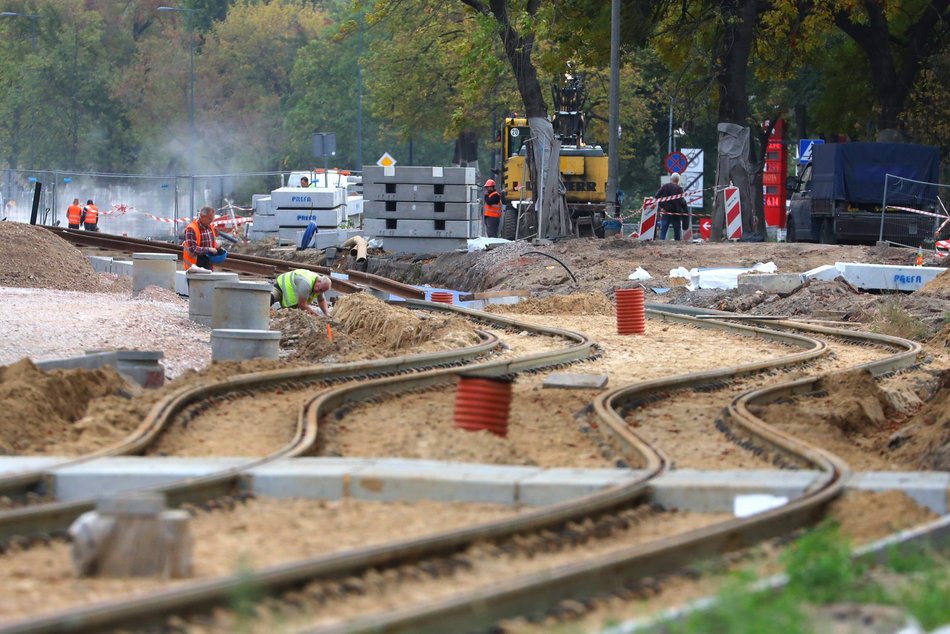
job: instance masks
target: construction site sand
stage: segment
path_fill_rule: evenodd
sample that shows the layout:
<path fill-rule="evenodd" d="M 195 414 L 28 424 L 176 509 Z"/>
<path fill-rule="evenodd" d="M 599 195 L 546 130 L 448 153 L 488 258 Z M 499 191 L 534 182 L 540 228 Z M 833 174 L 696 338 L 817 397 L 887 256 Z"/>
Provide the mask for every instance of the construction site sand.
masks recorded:
<path fill-rule="evenodd" d="M 442 503 L 423 501 L 410 503 L 358 501 L 351 499 L 328 501 L 293 499 L 256 499 L 228 511 L 201 513 L 191 521 L 190 529 L 194 542 L 194 579 L 232 574 L 244 569 L 363 547 L 503 518 L 520 512 L 516 507 L 482 504 Z M 85 603 L 150 591 L 175 583 L 152 579 L 75 579 L 70 562 L 70 546 L 62 541 L 47 546 L 39 546 L 22 551 L 13 549 L 0 556 L 0 622 Z"/>
<path fill-rule="evenodd" d="M 337 363 L 383 358 L 407 354 L 419 354 L 476 345 L 480 341 L 471 322 L 448 314 L 413 310 L 388 304 L 368 293 L 357 293 L 341 297 L 334 307 L 332 324 L 329 333 L 325 319 L 300 310 L 275 310 L 270 327 L 282 331 L 281 347 L 287 349 L 289 359 L 308 362 Z"/>
<path fill-rule="evenodd" d="M 453 427 L 454 389 L 450 388 L 406 394 L 349 409 L 341 419 L 324 420 L 321 430 L 321 455 L 373 457 L 386 456 L 499 464 L 537 465 L 547 467 L 612 467 L 616 459 L 604 457 L 598 448 L 599 434 L 585 434 L 578 417 L 600 390 L 541 388 L 541 384 L 550 372 L 519 375 L 514 384 L 507 439 L 484 432 L 470 432 Z M 566 329 L 580 329 L 603 347 L 603 357 L 556 370 L 560 373 L 608 374 L 609 387 L 724 366 L 728 367 L 789 354 L 793 350 L 779 344 L 723 332 L 649 320 L 645 336 L 618 336 L 613 316 L 585 315 L 580 325 L 575 315 L 520 315 L 526 321 Z M 544 349 L 551 344 L 542 338 L 505 335 L 505 342 L 517 342 L 521 354 Z"/>
<path fill-rule="evenodd" d="M 75 247 L 45 228 L 16 222 L 0 222 L 0 258 L 5 264 L 0 273 L 0 287 L 38 288 L 93 292 L 106 292 L 114 290 L 125 290 L 124 285 L 116 284 L 116 276 L 101 276 L 95 272 L 86 257 Z"/>
<path fill-rule="evenodd" d="M 749 557 L 717 571 L 712 565 L 708 566 L 710 572 L 700 577 L 675 575 L 654 586 L 655 592 L 647 592 L 648 599 L 640 597 L 626 600 L 613 596 L 597 600 L 595 608 L 567 624 L 550 618 L 535 625 L 521 618 L 503 622 L 504 632 L 514 634 L 537 634 L 550 631 L 559 623 L 566 631 L 595 632 L 622 621 L 646 618 L 657 614 L 662 610 L 680 607 L 698 599 L 715 595 L 723 586 L 734 582 L 734 573 L 739 570 L 749 571 L 763 577 L 781 572 L 780 557 L 788 547 L 767 544 L 747 550 Z M 901 491 L 880 492 L 852 491 L 830 504 L 825 516 L 839 525 L 841 535 L 857 546 L 867 544 L 896 532 L 914 527 L 936 519 L 936 514 L 915 502 Z"/>
<path fill-rule="evenodd" d="M 945 443 L 948 436 L 947 417 L 947 387 L 942 388 L 925 410 L 921 409 L 921 398 L 906 382 L 896 382 L 893 386 L 877 383 L 865 369 L 830 374 L 822 378 L 817 387 L 819 395 L 807 395 L 753 409 L 756 413 L 770 424 L 792 435 L 836 454 L 856 470 L 910 470 L 927 467 L 922 455 L 938 449 L 925 442 L 914 443 L 918 451 L 895 452 L 889 444 L 895 432 L 907 425 L 909 419 L 920 410 L 922 431 L 932 432 L 921 434 L 930 441 L 941 436 Z"/>

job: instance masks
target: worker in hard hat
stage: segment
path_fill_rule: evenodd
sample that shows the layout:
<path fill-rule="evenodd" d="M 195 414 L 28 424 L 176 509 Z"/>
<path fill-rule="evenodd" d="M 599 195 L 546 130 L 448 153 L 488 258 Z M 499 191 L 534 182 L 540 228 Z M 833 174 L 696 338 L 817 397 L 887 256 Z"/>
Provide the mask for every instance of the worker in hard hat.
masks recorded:
<path fill-rule="evenodd" d="M 326 319 L 330 318 L 330 310 L 325 294 L 330 290 L 332 283 L 329 277 L 304 269 L 296 269 L 279 275 L 271 292 L 271 304 L 278 303 L 281 308 L 289 308 L 298 307 L 317 317 L 321 316 L 312 308 L 311 304 L 316 301 Z"/>
<path fill-rule="evenodd" d="M 501 219 L 502 209 L 502 201 L 500 193 L 496 191 L 494 179 L 487 179 L 484 185 L 484 205 L 483 210 L 486 229 L 486 235 L 493 238 L 498 236 L 499 227 Z"/>

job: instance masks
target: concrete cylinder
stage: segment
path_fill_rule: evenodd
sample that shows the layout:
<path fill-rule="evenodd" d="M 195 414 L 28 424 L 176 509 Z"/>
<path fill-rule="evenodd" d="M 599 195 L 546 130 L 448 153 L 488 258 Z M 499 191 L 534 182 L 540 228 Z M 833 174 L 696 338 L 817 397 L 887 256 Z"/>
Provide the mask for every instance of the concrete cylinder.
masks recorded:
<path fill-rule="evenodd" d="M 212 317 L 212 328 L 220 329 L 267 330 L 269 325 L 272 285 L 262 282 L 225 282 L 215 284 Z"/>
<path fill-rule="evenodd" d="M 245 329 L 213 329 L 211 337 L 212 361 L 235 361 L 259 358 L 272 359 L 278 358 L 281 333 L 277 331 Z"/>
<path fill-rule="evenodd" d="M 188 275 L 189 317 L 192 321 L 208 326 L 212 326 L 214 299 L 214 289 L 219 282 L 239 282 L 238 273 L 213 273 Z"/>
<path fill-rule="evenodd" d="M 121 350 L 117 352 L 116 370 L 130 377 L 143 387 L 148 388 L 157 388 L 164 386 L 165 368 L 159 361 L 163 358 L 163 351 Z"/>
<path fill-rule="evenodd" d="M 133 253 L 133 265 L 132 269 L 133 285 L 133 296 L 148 286 L 156 286 L 175 291 L 175 275 L 177 258 L 176 254 L 144 253 Z"/>

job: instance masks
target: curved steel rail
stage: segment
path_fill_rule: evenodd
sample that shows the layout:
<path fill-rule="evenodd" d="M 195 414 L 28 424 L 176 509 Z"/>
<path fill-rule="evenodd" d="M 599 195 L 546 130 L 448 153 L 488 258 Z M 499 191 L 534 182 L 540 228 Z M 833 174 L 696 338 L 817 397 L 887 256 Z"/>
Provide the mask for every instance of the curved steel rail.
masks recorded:
<path fill-rule="evenodd" d="M 37 471 L 14 474 L 0 479 L 0 491 L 22 491 L 26 488 L 48 486 L 55 470 L 107 456 L 138 454 L 152 443 L 172 419 L 194 404 L 225 394 L 285 384 L 299 385 L 381 375 L 395 375 L 422 368 L 454 365 L 483 355 L 499 344 L 495 336 L 480 331 L 483 340 L 480 344 L 467 348 L 363 362 L 272 371 L 236 376 L 214 383 L 181 389 L 155 404 L 141 425 L 124 441 L 111 447 Z M 199 478 L 189 479 L 186 484 L 175 484 L 147 489 L 163 494 L 170 506 L 238 493 L 246 488 L 244 472 L 266 462 L 302 454 L 309 449 L 315 435 L 306 431 L 299 420 L 294 439 L 285 447 L 267 457 L 250 461 L 237 467 Z M 573 342 L 567 347 L 510 360 L 506 359 L 467 365 L 465 371 L 478 372 L 508 373 L 572 361 L 590 356 L 593 345 L 586 337 L 570 332 L 533 325 L 504 316 L 486 314 L 455 307 L 456 312 L 477 316 L 482 321 L 503 328 L 512 328 L 562 338 Z M 70 501 L 33 505 L 0 512 L 0 542 L 18 536 L 53 534 L 65 530 L 76 517 L 95 508 L 95 500 Z M 446 310 L 446 305 L 407 299 L 408 306 L 433 310 Z"/>
<path fill-rule="evenodd" d="M 329 580 L 350 577 L 372 567 L 395 566 L 458 551 L 476 541 L 497 539 L 560 525 L 569 521 L 630 506 L 647 498 L 649 480 L 667 470 L 667 460 L 629 429 L 616 409 L 626 403 L 621 397 L 622 391 L 614 390 L 601 399 L 596 408 L 610 433 L 618 439 L 631 463 L 638 463 L 644 472 L 628 484 L 592 494 L 579 499 L 528 512 L 518 517 L 344 553 L 327 555 L 266 568 L 244 575 L 195 582 L 142 597 L 88 606 L 11 625 L 10 632 L 31 631 L 39 632 L 95 630 L 167 615 L 170 611 L 194 609 L 224 602 L 236 588 L 249 582 L 271 593 L 316 579 Z M 741 325 L 696 320 L 689 317 L 651 312 L 652 317 L 708 328 L 726 329 L 794 345 L 804 350 L 774 360 L 640 384 L 631 389 L 640 395 L 703 384 L 739 373 L 748 373 L 806 362 L 826 353 L 824 343 L 809 338 Z M 302 409 L 297 429 L 305 429 L 316 439 L 318 420 L 341 405 L 374 397 L 386 392 L 401 392 L 454 381 L 457 369 L 431 371 L 411 376 L 380 379 L 326 391 L 318 395 Z M 543 358 L 530 361 L 493 360 L 475 367 L 485 375 L 498 375 L 531 369 L 543 365 Z M 438 305 L 437 309 L 465 313 L 481 319 L 496 321 L 499 316 L 447 305 Z M 575 332 L 549 330 L 578 338 L 579 344 L 589 350 L 590 342 Z M 570 358 L 562 354 L 561 360 L 549 360 L 548 365 L 581 358 L 575 355 Z M 466 619 L 468 629 L 475 623 Z"/>

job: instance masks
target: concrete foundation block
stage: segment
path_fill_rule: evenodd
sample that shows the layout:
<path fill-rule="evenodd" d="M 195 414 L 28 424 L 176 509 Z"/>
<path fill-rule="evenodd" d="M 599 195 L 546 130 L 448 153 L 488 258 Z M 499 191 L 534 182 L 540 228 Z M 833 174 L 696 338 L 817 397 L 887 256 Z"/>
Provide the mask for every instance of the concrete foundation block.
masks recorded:
<path fill-rule="evenodd" d="M 364 184 L 364 206 L 369 201 L 437 202 L 455 202 L 464 203 L 477 202 L 479 198 L 479 191 L 476 186 L 462 185 L 387 183 Z"/>
<path fill-rule="evenodd" d="M 303 210 L 333 209 L 344 205 L 346 201 L 346 192 L 345 188 L 332 187 L 328 188 L 315 188 L 283 187 L 271 192 L 271 205 L 275 212 L 286 209 Z"/>
<path fill-rule="evenodd" d="M 364 215 L 366 219 L 383 218 L 461 220 L 480 220 L 482 211 L 480 205 L 476 202 L 414 202 L 392 201 L 365 201 L 364 206 Z"/>
<path fill-rule="evenodd" d="M 271 293 L 272 285 L 265 282 L 247 282 L 223 280 L 215 280 L 213 284 L 213 302 L 210 325 L 216 329 L 233 329 L 253 331 L 267 331 L 270 319 Z"/>
<path fill-rule="evenodd" d="M 557 468 L 542 470 L 519 481 L 519 503 L 535 506 L 542 506 L 556 504 L 596 492 L 603 489 L 628 483 L 637 477 L 635 472 L 609 469 L 580 469 Z"/>
<path fill-rule="evenodd" d="M 407 237 L 383 237 L 382 241 L 384 250 L 400 253 L 442 253 L 467 248 L 467 238 L 429 238 Z"/>
<path fill-rule="evenodd" d="M 148 286 L 155 286 L 175 291 L 175 277 L 177 261 L 177 256 L 173 254 L 155 253 L 133 253 L 133 296 Z"/>
<path fill-rule="evenodd" d="M 367 235 L 386 238 L 390 237 L 423 238 L 469 238 L 478 237 L 481 227 L 481 220 L 463 221 L 393 219 L 364 219 L 364 230 Z"/>
<path fill-rule="evenodd" d="M 251 482 L 255 495 L 278 498 L 299 498 L 337 500 L 346 496 L 353 476 L 372 464 L 373 460 L 342 458 L 296 458 L 291 460 L 274 463 L 254 469 Z"/>
<path fill-rule="evenodd" d="M 215 293 L 216 286 L 222 282 L 239 282 L 238 274 L 233 273 L 212 272 L 208 273 L 187 275 L 183 273 L 188 290 L 189 304 L 189 319 L 207 326 L 211 326 L 213 318 Z"/>
<path fill-rule="evenodd" d="M 213 329 L 211 337 L 212 361 L 237 361 L 261 358 L 266 359 L 277 359 L 279 355 L 279 344 L 281 335 L 280 331 L 241 329 Z"/>
<path fill-rule="evenodd" d="M 865 290 L 884 290 L 912 292 L 918 290 L 924 285 L 948 269 L 941 267 L 924 267 L 836 262 L 835 266 L 845 280 L 857 288 Z"/>
<path fill-rule="evenodd" d="M 738 280 L 738 290 L 742 292 L 749 292 L 762 291 L 768 293 L 790 293 L 799 287 L 803 281 L 802 274 L 796 273 L 772 274 L 744 273 L 739 275 Z"/>
<path fill-rule="evenodd" d="M 465 167 L 417 166 L 399 166 L 385 167 L 374 165 L 363 166 L 363 177 L 364 189 L 367 184 L 388 183 L 426 184 L 430 183 L 468 185 L 476 185 L 475 168 Z"/>

